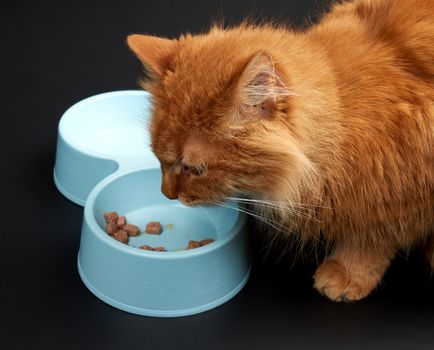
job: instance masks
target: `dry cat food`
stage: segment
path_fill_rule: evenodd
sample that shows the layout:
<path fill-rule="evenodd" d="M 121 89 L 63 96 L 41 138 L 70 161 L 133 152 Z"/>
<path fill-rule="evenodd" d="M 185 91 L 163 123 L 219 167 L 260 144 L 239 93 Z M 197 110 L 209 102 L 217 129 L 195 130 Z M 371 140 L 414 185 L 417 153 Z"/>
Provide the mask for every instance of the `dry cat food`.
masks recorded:
<path fill-rule="evenodd" d="M 204 246 L 213 242 L 214 242 L 214 239 L 205 239 L 200 241 L 200 246 Z"/>
<path fill-rule="evenodd" d="M 127 244 L 128 242 L 128 235 L 127 231 L 120 229 L 112 235 L 112 237 L 122 243 Z"/>
<path fill-rule="evenodd" d="M 130 236 L 134 236 L 138 235 L 140 231 L 138 227 L 134 225 L 127 224 L 125 216 L 119 216 L 117 212 L 113 211 L 109 212 L 105 212 L 104 217 L 107 223 L 105 229 L 106 233 L 118 241 L 127 244 Z"/>
<path fill-rule="evenodd" d="M 140 229 L 136 226 L 131 224 L 126 224 L 122 227 L 128 234 L 128 236 L 136 236 L 140 233 Z"/>
<path fill-rule="evenodd" d="M 167 251 L 164 247 L 160 246 L 161 247 L 157 247 L 153 248 L 153 252 L 154 251 L 166 252 Z"/>
<path fill-rule="evenodd" d="M 200 243 L 199 241 L 191 240 L 188 242 L 187 249 L 192 249 L 200 247 Z"/>
<path fill-rule="evenodd" d="M 126 216 L 119 216 L 116 211 L 111 211 L 109 212 L 104 212 L 104 216 L 106 223 L 105 231 L 109 235 L 121 243 L 128 244 L 129 236 L 137 236 L 140 232 L 139 226 L 127 223 Z M 147 223 L 145 230 L 146 233 L 151 234 L 161 234 L 162 230 L 161 222 L 153 221 Z M 214 242 L 214 239 L 205 239 L 200 241 L 191 240 L 189 241 L 186 249 L 194 249 Z M 165 247 L 161 246 L 157 247 L 152 247 L 146 244 L 139 247 L 139 249 L 154 251 L 165 252 L 167 251 Z M 169 224 L 165 226 L 171 229 L 173 228 L 173 224 Z"/>
<path fill-rule="evenodd" d="M 126 225 L 127 221 L 126 223 L 126 217 L 124 216 L 122 216 L 118 218 L 117 223 L 118 226 L 122 226 Z"/>
<path fill-rule="evenodd" d="M 146 233 L 151 234 L 161 234 L 161 226 L 160 222 L 149 222 L 146 226 L 145 231 Z"/>
<path fill-rule="evenodd" d="M 107 223 L 117 223 L 117 221 L 119 218 L 117 212 L 113 211 L 109 212 L 105 212 L 104 214 L 104 217 Z"/>
<path fill-rule="evenodd" d="M 120 226 L 113 222 L 109 222 L 111 223 L 107 223 L 105 230 L 109 235 L 113 235 L 118 231 Z"/>
<path fill-rule="evenodd" d="M 156 247 L 154 248 L 150 246 L 145 244 L 145 245 L 140 246 L 139 248 L 145 250 L 157 251 L 161 252 L 165 252 L 167 251 L 164 247 L 160 246 L 162 247 Z"/>
<path fill-rule="evenodd" d="M 188 245 L 186 249 L 192 249 L 204 246 L 213 242 L 214 242 L 214 239 L 205 239 L 200 241 L 190 240 L 188 243 Z"/>

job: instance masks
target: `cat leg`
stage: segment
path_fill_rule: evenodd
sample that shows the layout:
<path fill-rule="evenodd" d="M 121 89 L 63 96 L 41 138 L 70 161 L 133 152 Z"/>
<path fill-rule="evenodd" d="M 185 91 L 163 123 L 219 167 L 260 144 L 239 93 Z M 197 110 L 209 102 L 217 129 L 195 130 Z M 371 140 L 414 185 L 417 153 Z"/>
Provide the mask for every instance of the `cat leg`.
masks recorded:
<path fill-rule="evenodd" d="M 314 276 L 314 287 L 323 295 L 334 301 L 347 301 L 347 302 L 359 300 L 367 296 L 378 285 L 395 254 L 395 249 L 388 247 L 377 247 L 370 249 L 366 248 L 362 249 L 346 244 L 342 244 L 337 246 L 333 254 L 327 258 L 317 270 Z"/>

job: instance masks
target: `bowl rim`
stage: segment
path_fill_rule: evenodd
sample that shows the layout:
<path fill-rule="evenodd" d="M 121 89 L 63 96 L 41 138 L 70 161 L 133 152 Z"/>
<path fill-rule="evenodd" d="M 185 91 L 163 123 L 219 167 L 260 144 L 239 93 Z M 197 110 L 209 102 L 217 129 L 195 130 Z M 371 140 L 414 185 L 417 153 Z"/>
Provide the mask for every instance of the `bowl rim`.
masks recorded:
<path fill-rule="evenodd" d="M 118 156 L 114 157 L 101 152 L 98 152 L 80 145 L 80 143 L 74 142 L 71 137 L 67 137 L 66 125 L 73 116 L 81 109 L 88 105 L 101 100 L 124 96 L 140 96 L 145 97 L 148 101 L 150 103 L 149 99 L 151 95 L 147 92 L 143 90 L 120 90 L 118 91 L 105 92 L 88 97 L 77 102 L 68 108 L 62 115 L 58 124 L 58 138 L 62 138 L 63 142 L 76 151 L 82 154 L 97 157 L 103 159 L 116 161 L 120 158 L 137 158 L 137 156 Z"/>
<path fill-rule="evenodd" d="M 157 168 L 139 168 L 119 173 L 114 173 L 105 178 L 94 187 L 87 198 L 84 210 L 84 221 L 92 232 L 98 239 L 112 248 L 127 254 L 129 254 L 158 259 L 175 259 L 186 258 L 199 255 L 206 254 L 219 248 L 227 244 L 236 237 L 239 232 L 241 232 L 247 221 L 247 215 L 242 212 L 238 211 L 236 220 L 224 238 L 215 241 L 205 246 L 187 250 L 159 252 L 144 250 L 121 243 L 109 236 L 98 224 L 94 215 L 94 211 L 95 201 L 100 193 L 107 187 L 111 185 L 117 179 L 125 176 L 129 176 L 134 173 L 140 172 L 161 171 Z M 237 208 L 239 204 L 233 203 Z M 231 210 L 228 208 L 221 208 L 227 210 Z"/>

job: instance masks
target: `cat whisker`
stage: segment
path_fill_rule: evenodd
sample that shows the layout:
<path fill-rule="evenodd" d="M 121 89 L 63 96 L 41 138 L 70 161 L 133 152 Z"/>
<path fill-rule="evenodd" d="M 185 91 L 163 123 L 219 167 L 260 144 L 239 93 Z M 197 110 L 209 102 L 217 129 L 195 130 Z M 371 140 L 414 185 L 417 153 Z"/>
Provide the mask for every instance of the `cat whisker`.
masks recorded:
<path fill-rule="evenodd" d="M 288 228 L 285 226 L 273 221 L 272 220 L 253 212 L 246 209 L 242 209 L 239 207 L 233 206 L 229 204 L 221 202 L 220 202 L 216 204 L 230 209 L 239 211 L 245 213 L 254 217 L 261 221 L 266 223 L 271 226 L 277 230 L 281 232 L 287 232 Z"/>
<path fill-rule="evenodd" d="M 293 205 L 295 204 L 289 202 L 275 203 L 261 202 L 263 201 L 257 202 L 253 202 L 247 201 L 240 199 L 231 199 L 231 200 L 239 202 L 248 204 L 274 208 L 283 211 L 293 211 L 297 213 L 302 213 L 300 209 L 308 211 L 313 211 L 317 208 L 313 206 L 309 206 Z"/>
<path fill-rule="evenodd" d="M 276 203 L 269 203 L 265 201 L 253 201 L 241 199 L 237 199 L 233 197 L 229 198 L 229 199 L 237 202 L 260 206 L 273 209 L 277 211 L 288 212 L 299 217 L 315 221 L 320 222 L 317 218 L 307 212 L 300 211 L 299 209 L 302 209 L 306 211 L 312 211 L 316 208 L 312 207 L 305 208 L 300 206 L 299 208 L 294 207 L 291 202 L 282 202 L 278 204 Z M 288 205 L 290 206 L 288 209 Z"/>
<path fill-rule="evenodd" d="M 304 213 L 295 212 L 293 210 L 289 212 L 292 214 L 303 214 L 307 217 L 304 217 L 308 219 L 316 220 L 316 218 L 313 218 L 308 215 Z M 270 244 L 272 245 L 280 235 L 277 231 L 276 233 L 272 239 L 271 238 Z M 309 238 L 318 244 L 322 242 L 319 237 L 311 237 Z M 303 240 L 299 240 L 297 239 L 300 245 L 300 250 L 302 250 L 304 245 L 307 243 Z M 289 233 L 293 233 L 293 232 L 290 228 L 290 227 L 283 225 L 279 224 L 284 227 L 285 227 L 285 231 Z M 292 225 L 293 227 L 294 223 L 289 217 L 284 218 Z M 270 209 L 269 207 L 265 206 L 259 206 L 258 209 Z M 234 200 L 234 202 L 238 202 L 242 204 L 244 204 L 236 200 Z M 262 217 L 264 217 L 269 220 L 271 220 L 264 216 L 266 215 L 262 215 Z M 275 220 L 270 221 L 277 224 Z M 272 215 L 272 211 L 267 213 Z M 297 235 L 293 235 L 291 236 L 297 237 Z M 243 203 L 246 204 L 253 204 L 251 203 Z M 259 214 L 254 213 L 257 215 Z"/>
<path fill-rule="evenodd" d="M 257 210 L 261 211 L 262 215 L 266 217 L 268 217 L 270 216 L 274 218 L 274 217 L 277 212 L 276 208 L 271 207 L 263 205 L 254 204 L 255 206 L 254 208 Z M 292 225 L 293 227 L 295 222 L 288 216 L 286 216 L 287 221 Z M 244 204 L 253 205 L 250 203 L 246 203 L 238 202 Z M 279 217 L 282 218 L 282 215 Z"/>
<path fill-rule="evenodd" d="M 229 197 L 228 199 L 247 203 L 258 204 L 262 204 L 267 206 L 274 207 L 284 210 L 289 206 L 295 211 L 297 212 L 297 209 L 301 209 L 305 210 L 312 211 L 318 208 L 331 209 L 330 207 L 317 204 L 309 204 L 297 203 L 289 201 L 282 201 L 260 200 L 243 198 Z"/>
<path fill-rule="evenodd" d="M 264 260 L 266 259 L 270 252 L 272 247 L 275 245 L 278 239 L 287 239 L 289 236 L 297 238 L 293 231 L 287 227 L 276 222 L 268 218 L 251 211 L 247 209 L 241 209 L 240 207 L 236 207 L 226 203 L 218 203 L 220 206 L 239 211 L 247 214 L 276 229 L 271 239 L 267 239 L 267 244 L 262 247 L 261 251 L 265 252 Z M 287 235 L 281 235 L 280 232 L 285 232 Z M 303 246 L 305 244 L 302 242 L 299 243 Z M 297 255 L 301 254 L 299 251 Z"/>
<path fill-rule="evenodd" d="M 270 209 L 277 212 L 289 213 L 298 217 L 313 220 L 317 220 L 317 219 L 304 212 L 298 210 L 294 208 L 290 208 L 282 206 L 278 206 L 269 204 L 259 203 L 248 203 L 248 204 L 256 206 L 260 208 Z M 290 217 L 286 217 L 287 220 L 290 220 Z M 293 223 L 293 221 L 290 222 Z"/>
<path fill-rule="evenodd" d="M 243 212 L 252 216 L 253 217 L 257 218 L 261 221 L 268 224 L 274 228 L 281 232 L 290 233 L 292 234 L 293 232 L 290 228 L 266 217 L 258 214 L 245 208 L 243 209 L 238 208 L 230 205 L 226 203 L 221 202 L 217 204 L 219 205 L 226 206 L 226 207 Z M 270 244 L 273 244 L 276 239 L 276 238 L 280 236 L 277 232 L 276 234 L 270 242 Z M 319 238 L 314 238 L 314 240 L 320 242 Z M 280 226 L 278 227 L 274 226 L 276 225 Z M 280 227 L 284 229 L 282 229 L 278 228 Z"/>
<path fill-rule="evenodd" d="M 289 201 L 284 201 L 266 200 L 252 199 L 248 198 L 228 197 L 229 200 L 241 200 L 251 202 L 270 203 L 282 204 L 286 205 L 290 204 L 302 207 L 319 207 L 324 208 L 331 209 L 331 207 L 325 206 L 318 204 L 298 203 L 293 202 Z"/>
<path fill-rule="evenodd" d="M 287 239 L 289 237 L 297 237 L 292 230 L 287 227 L 265 217 L 260 215 L 259 217 L 253 212 L 245 210 L 245 212 L 255 218 L 259 218 L 261 224 L 269 225 L 277 230 L 267 232 L 270 233 L 275 233 L 267 241 L 267 243 L 262 247 L 261 251 L 265 252 L 264 259 L 266 259 L 271 251 L 271 248 L 276 245 L 276 241 L 281 240 Z M 280 233 L 282 232 L 286 233 L 283 235 Z M 278 228 L 280 227 L 285 228 L 283 229 Z M 279 227 L 276 227 L 277 224 Z"/>

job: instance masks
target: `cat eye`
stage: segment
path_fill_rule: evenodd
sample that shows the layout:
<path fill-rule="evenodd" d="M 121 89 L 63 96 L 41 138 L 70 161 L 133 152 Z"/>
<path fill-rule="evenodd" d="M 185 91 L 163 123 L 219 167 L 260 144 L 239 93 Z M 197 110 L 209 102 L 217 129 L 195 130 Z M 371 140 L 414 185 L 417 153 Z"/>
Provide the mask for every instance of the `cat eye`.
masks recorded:
<path fill-rule="evenodd" d="M 191 168 L 193 168 L 189 166 L 184 164 L 183 166 L 182 164 L 181 172 L 182 174 L 187 175 L 191 173 Z"/>
<path fill-rule="evenodd" d="M 197 167 L 186 164 L 182 164 L 181 171 L 182 174 L 186 175 L 193 174 L 197 176 L 199 176 L 203 174 L 205 170 L 205 169 L 201 167 Z"/>

